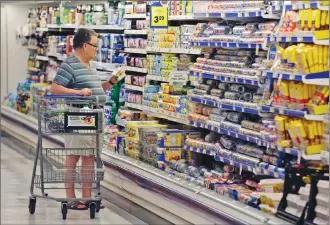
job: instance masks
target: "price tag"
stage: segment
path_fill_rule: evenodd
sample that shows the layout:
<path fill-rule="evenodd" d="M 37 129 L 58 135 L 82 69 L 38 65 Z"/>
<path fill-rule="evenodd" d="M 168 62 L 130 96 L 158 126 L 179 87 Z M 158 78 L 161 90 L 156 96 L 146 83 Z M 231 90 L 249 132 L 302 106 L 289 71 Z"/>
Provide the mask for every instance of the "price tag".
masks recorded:
<path fill-rule="evenodd" d="M 286 40 L 287 42 L 291 42 L 291 37 L 287 37 Z"/>
<path fill-rule="evenodd" d="M 238 12 L 238 17 L 243 17 L 243 13 L 242 12 Z"/>
<path fill-rule="evenodd" d="M 232 160 L 230 160 L 230 165 L 233 166 L 234 166 L 234 161 Z"/>
<path fill-rule="evenodd" d="M 303 41 L 303 37 L 297 37 L 298 41 L 298 42 L 302 42 Z"/>
<path fill-rule="evenodd" d="M 150 20 L 151 22 L 151 28 L 167 28 L 168 26 L 168 7 L 166 6 L 160 6 L 152 5 L 151 8 Z"/>

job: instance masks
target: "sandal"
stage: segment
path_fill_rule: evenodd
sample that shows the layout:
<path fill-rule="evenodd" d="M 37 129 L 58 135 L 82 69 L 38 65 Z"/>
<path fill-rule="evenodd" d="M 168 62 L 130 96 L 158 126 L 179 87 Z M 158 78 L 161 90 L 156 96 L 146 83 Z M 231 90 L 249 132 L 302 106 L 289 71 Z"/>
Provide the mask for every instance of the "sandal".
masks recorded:
<path fill-rule="evenodd" d="M 68 209 L 73 210 L 87 210 L 88 208 L 85 204 L 79 201 L 75 201 L 68 203 Z"/>

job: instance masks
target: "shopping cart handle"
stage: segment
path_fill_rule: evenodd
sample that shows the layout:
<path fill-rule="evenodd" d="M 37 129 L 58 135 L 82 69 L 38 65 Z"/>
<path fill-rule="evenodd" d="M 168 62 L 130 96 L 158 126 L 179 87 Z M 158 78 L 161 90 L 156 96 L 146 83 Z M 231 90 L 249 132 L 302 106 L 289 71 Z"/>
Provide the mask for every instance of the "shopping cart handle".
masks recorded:
<path fill-rule="evenodd" d="M 65 98 L 80 97 L 88 97 L 90 96 L 76 95 L 44 95 L 45 98 Z"/>

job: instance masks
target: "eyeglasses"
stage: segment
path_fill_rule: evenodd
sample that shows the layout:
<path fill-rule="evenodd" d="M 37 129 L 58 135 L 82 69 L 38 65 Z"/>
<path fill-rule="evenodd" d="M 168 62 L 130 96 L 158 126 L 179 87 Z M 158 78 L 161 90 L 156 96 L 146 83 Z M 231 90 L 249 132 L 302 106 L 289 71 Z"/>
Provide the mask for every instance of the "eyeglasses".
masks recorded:
<path fill-rule="evenodd" d="M 93 47 L 97 50 L 98 50 L 98 46 L 96 45 L 90 44 L 92 43 L 85 43 Z"/>

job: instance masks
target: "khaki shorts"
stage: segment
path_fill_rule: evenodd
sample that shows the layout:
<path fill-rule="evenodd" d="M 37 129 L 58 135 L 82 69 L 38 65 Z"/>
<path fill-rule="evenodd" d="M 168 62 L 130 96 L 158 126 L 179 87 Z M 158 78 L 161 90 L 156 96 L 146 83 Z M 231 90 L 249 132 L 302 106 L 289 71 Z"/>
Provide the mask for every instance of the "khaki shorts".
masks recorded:
<path fill-rule="evenodd" d="M 96 138 L 95 136 L 79 135 L 67 135 L 64 137 L 65 143 L 65 148 L 70 149 L 70 151 L 69 155 L 75 155 L 86 156 L 95 155 L 96 145 Z"/>

